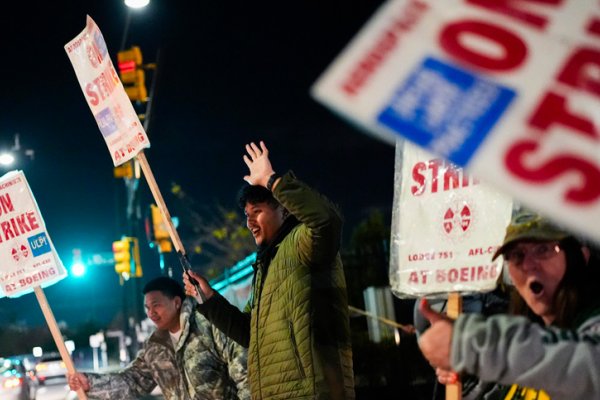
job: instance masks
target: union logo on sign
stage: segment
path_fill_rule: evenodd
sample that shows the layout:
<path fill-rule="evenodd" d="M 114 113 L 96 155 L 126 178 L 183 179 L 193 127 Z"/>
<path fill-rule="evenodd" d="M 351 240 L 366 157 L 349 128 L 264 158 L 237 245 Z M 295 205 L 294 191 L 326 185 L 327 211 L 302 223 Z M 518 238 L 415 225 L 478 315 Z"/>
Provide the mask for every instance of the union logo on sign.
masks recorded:
<path fill-rule="evenodd" d="M 472 210 L 466 202 L 462 201 L 458 201 L 446 209 L 443 214 L 442 225 L 444 233 L 449 237 L 459 239 L 466 237 L 472 221 Z"/>

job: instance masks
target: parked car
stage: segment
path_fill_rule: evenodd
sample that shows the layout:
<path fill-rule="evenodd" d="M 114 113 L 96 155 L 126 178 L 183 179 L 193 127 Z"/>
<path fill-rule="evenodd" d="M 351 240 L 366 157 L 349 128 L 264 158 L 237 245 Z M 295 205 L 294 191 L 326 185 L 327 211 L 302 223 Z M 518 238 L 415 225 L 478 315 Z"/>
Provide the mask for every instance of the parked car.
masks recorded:
<path fill-rule="evenodd" d="M 0 358 L 0 399 L 5 400 L 34 400 L 36 396 L 37 386 L 37 382 L 34 375 L 27 371 L 21 360 L 17 359 L 4 358 Z"/>
<path fill-rule="evenodd" d="M 67 369 L 59 353 L 50 353 L 42 355 L 35 367 L 36 376 L 40 384 L 48 383 L 51 380 L 62 381 L 66 380 Z"/>

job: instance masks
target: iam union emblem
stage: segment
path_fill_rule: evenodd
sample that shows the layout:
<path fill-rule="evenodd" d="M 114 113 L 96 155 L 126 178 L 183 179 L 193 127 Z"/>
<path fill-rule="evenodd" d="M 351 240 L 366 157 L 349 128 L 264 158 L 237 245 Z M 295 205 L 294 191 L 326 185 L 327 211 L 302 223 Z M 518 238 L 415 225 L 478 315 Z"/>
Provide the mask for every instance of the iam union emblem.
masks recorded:
<path fill-rule="evenodd" d="M 12 248 L 11 253 L 12 256 L 15 261 L 18 262 L 25 259 L 29 256 L 29 251 L 28 247 L 23 244 L 18 244 L 16 247 Z"/>
<path fill-rule="evenodd" d="M 442 212 L 444 212 L 442 222 L 443 230 L 447 236 L 457 239 L 461 239 L 468 235 L 469 229 L 472 225 L 473 213 L 471 207 L 465 202 L 462 201 L 457 204 L 451 205 Z"/>

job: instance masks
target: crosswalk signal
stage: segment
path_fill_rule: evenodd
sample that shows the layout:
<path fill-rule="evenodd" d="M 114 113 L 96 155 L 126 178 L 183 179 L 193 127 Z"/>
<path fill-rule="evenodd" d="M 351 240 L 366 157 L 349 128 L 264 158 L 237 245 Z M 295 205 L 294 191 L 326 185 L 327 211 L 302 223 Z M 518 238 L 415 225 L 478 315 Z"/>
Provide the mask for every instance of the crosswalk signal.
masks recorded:
<path fill-rule="evenodd" d="M 128 96 L 131 101 L 135 101 L 146 102 L 148 97 L 145 82 L 145 72 L 142 65 L 143 60 L 141 51 L 138 46 L 133 46 L 129 49 L 118 52 L 118 67 L 121 80 Z"/>

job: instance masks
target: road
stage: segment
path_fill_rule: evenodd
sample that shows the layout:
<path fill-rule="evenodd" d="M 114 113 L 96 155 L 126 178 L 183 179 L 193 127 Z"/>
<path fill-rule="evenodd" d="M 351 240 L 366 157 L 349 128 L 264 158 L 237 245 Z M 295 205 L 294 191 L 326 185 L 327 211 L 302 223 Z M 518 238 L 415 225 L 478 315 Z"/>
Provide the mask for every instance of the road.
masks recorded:
<path fill-rule="evenodd" d="M 36 399 L 39 400 L 61 400 L 74 399 L 78 398 L 74 394 L 68 397 L 70 391 L 67 384 L 66 385 L 66 380 L 61 380 L 41 385 L 38 389 Z"/>
<path fill-rule="evenodd" d="M 75 392 L 70 391 L 67 384 L 66 385 L 66 381 L 56 381 L 52 383 L 43 385 L 39 387 L 37 393 L 36 400 L 77 400 L 77 396 Z M 165 398 L 159 394 L 147 396 L 139 400 L 160 400 Z"/>

